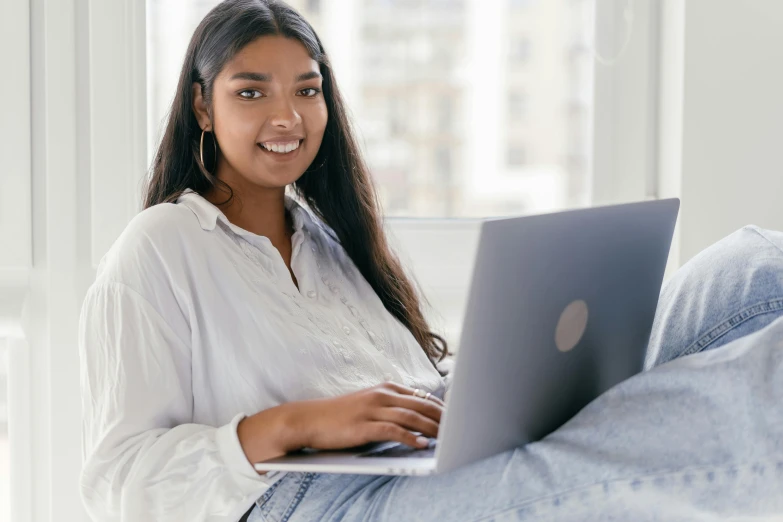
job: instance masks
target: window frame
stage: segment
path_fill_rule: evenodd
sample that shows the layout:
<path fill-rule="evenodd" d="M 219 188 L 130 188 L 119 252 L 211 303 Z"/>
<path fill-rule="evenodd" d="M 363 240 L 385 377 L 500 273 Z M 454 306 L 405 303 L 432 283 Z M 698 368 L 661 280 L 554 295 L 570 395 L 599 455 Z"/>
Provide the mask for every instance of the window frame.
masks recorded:
<path fill-rule="evenodd" d="M 12 53 L 6 53 L 4 66 L 13 73 L 13 81 L 0 83 L 0 99 L 14 101 L 5 105 L 0 123 L 0 149 L 4 164 L 4 171 L 0 179 L 0 238 L 4 246 L 0 251 L 0 271 L 25 271 L 32 267 L 32 260 L 31 139 L 31 118 L 30 19 L 30 9 L 29 0 L 17 0 L 3 3 L 0 9 L 0 44 L 3 49 L 13 49 Z"/>
<path fill-rule="evenodd" d="M 10 520 L 30 520 L 32 485 L 32 474 L 30 466 L 33 456 L 30 440 L 30 403 L 32 391 L 26 378 L 29 368 L 29 351 L 26 345 L 22 328 L 22 309 L 28 293 L 29 276 L 33 266 L 32 179 L 31 38 L 31 17 L 29 0 L 16 0 L 0 4 L 0 47 L 14 51 L 5 55 L 5 69 L 13 80 L 0 84 L 0 99 L 14 101 L 5 105 L 3 116 L 0 120 L 0 155 L 4 160 L 4 171 L 0 179 L 0 248 L 0 357 L 5 356 L 5 364 L 0 364 L 7 376 L 7 418 L 14 421 L 8 424 L 9 447 L 15 448 L 9 453 L 9 472 L 14 480 L 9 480 Z"/>

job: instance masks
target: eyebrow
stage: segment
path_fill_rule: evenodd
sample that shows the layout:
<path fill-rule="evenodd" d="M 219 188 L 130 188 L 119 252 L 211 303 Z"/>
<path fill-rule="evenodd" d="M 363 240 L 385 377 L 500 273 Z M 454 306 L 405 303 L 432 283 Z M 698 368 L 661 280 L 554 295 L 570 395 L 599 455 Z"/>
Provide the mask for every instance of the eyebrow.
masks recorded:
<path fill-rule="evenodd" d="M 266 73 L 244 72 L 240 72 L 233 75 L 229 80 L 237 80 L 237 79 L 261 82 L 270 82 L 273 75 Z M 296 82 L 306 81 L 307 80 L 317 78 L 322 78 L 321 73 L 314 71 L 310 71 L 298 75 L 295 79 Z"/>

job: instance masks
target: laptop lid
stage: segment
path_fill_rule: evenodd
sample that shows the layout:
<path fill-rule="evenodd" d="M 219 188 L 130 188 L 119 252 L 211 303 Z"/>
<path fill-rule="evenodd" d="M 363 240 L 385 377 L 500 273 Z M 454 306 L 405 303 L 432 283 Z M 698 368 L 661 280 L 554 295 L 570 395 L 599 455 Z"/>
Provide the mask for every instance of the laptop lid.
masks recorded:
<path fill-rule="evenodd" d="M 678 198 L 559 212 L 553 214 L 489 220 L 483 223 L 448 405 L 441 424 L 437 453 L 437 471 L 446 471 L 540 439 L 564 423 L 602 392 L 641 371 L 679 207 Z"/>

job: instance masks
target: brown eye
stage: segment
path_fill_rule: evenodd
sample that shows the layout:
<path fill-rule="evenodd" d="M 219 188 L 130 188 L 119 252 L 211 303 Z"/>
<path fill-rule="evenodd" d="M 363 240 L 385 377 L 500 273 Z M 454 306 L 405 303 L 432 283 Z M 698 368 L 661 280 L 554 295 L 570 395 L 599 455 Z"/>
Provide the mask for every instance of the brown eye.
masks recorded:
<path fill-rule="evenodd" d="M 304 94 L 305 97 L 313 97 L 317 95 L 317 94 L 321 92 L 321 90 L 316 88 L 307 88 L 302 90 L 301 89 L 300 93 L 307 93 L 309 94 Z"/>
<path fill-rule="evenodd" d="M 261 94 L 259 91 L 251 89 L 247 89 L 249 90 L 244 90 L 240 92 L 239 91 L 239 96 L 244 98 L 247 99 L 253 99 L 257 98 L 261 96 Z"/>

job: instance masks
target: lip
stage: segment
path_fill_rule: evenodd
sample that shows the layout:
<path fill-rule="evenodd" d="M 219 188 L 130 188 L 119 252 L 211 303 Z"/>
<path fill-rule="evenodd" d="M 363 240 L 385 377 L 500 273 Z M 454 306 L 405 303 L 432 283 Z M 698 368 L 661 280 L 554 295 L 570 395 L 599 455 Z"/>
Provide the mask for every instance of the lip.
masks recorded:
<path fill-rule="evenodd" d="M 258 142 L 257 146 L 262 153 L 271 159 L 275 161 L 281 162 L 285 162 L 293 160 L 298 157 L 300 151 L 303 147 L 303 143 L 304 139 L 300 139 L 300 143 L 297 149 L 291 152 L 287 153 L 278 153 L 268 150 L 259 143 Z M 294 141 L 293 139 L 288 139 L 287 142 Z M 270 143 L 270 141 L 267 141 L 263 143 Z M 272 141 L 271 143 L 277 143 Z"/>

